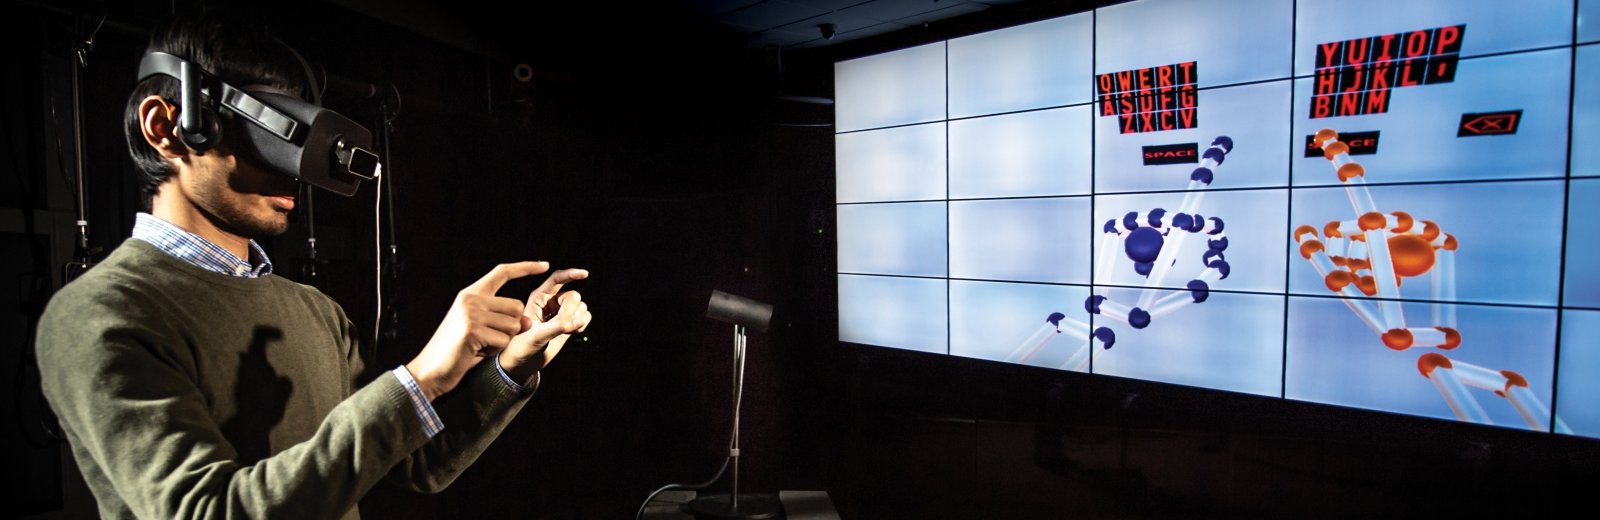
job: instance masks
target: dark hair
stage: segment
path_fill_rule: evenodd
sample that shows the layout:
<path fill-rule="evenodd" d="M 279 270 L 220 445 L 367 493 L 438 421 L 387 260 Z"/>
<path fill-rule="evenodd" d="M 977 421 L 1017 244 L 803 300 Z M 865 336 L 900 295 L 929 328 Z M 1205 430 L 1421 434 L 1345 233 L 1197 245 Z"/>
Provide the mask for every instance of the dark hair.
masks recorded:
<path fill-rule="evenodd" d="M 238 19 L 211 15 L 176 19 L 168 26 L 153 32 L 146 52 L 165 52 L 193 62 L 222 81 L 235 86 L 262 85 L 276 88 L 298 96 L 307 84 L 306 71 L 300 60 L 287 45 L 269 35 L 263 26 Z M 124 116 L 124 128 L 130 154 L 138 171 L 145 209 L 149 209 L 151 198 L 172 173 L 170 167 L 144 139 L 139 105 L 143 99 L 151 95 L 161 96 L 182 110 L 178 80 L 167 76 L 153 76 L 138 83 L 130 94 Z"/>

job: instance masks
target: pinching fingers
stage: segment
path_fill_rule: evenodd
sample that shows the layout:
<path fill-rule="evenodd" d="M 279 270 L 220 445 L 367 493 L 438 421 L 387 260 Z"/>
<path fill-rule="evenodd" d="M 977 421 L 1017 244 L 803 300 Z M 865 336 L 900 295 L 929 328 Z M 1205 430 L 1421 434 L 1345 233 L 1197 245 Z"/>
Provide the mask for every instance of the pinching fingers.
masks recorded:
<path fill-rule="evenodd" d="M 552 274 L 537 288 L 530 294 L 530 299 L 536 303 L 542 305 L 551 297 L 559 293 L 562 287 L 566 284 L 574 281 L 586 279 L 590 273 L 584 269 L 563 269 Z"/>
<path fill-rule="evenodd" d="M 525 261 L 498 265 L 484 276 L 467 287 L 464 291 L 479 294 L 491 295 L 498 291 L 508 281 L 514 279 L 546 272 L 549 268 L 549 263 L 542 261 Z"/>

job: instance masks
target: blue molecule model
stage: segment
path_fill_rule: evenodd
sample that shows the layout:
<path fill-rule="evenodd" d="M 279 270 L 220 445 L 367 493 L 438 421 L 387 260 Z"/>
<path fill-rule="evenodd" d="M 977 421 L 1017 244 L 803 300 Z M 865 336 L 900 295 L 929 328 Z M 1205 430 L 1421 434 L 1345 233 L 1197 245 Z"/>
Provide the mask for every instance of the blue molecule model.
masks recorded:
<path fill-rule="evenodd" d="M 1215 268 L 1220 272 L 1221 276 L 1219 279 L 1226 279 L 1229 275 L 1231 271 L 1231 266 L 1226 261 L 1218 259 L 1220 260 L 1215 260 L 1206 265 L 1209 267 Z"/>
<path fill-rule="evenodd" d="M 1214 235 L 1221 233 L 1224 229 L 1224 222 L 1219 218 L 1215 217 L 1211 217 L 1209 220 L 1211 221 L 1213 228 L 1206 233 Z"/>
<path fill-rule="evenodd" d="M 1203 167 L 1198 167 L 1191 173 L 1191 181 L 1198 181 L 1208 186 L 1214 179 L 1214 173 L 1209 168 Z"/>
<path fill-rule="evenodd" d="M 1229 244 L 1227 237 L 1222 237 L 1217 239 L 1208 240 L 1208 246 L 1210 250 L 1220 252 L 1226 250 Z"/>
<path fill-rule="evenodd" d="M 1136 307 L 1130 310 L 1128 317 L 1128 323 L 1136 329 L 1142 329 L 1147 327 L 1151 322 L 1151 317 L 1149 313 L 1142 309 Z"/>
<path fill-rule="evenodd" d="M 1209 286 L 1203 280 L 1191 280 L 1187 285 L 1188 289 L 1190 290 L 1195 303 L 1201 303 L 1207 300 L 1209 296 Z"/>
<path fill-rule="evenodd" d="M 1219 165 L 1223 164 L 1224 159 L 1226 155 L 1225 151 L 1221 149 L 1213 147 L 1214 148 L 1208 148 L 1202 155 L 1202 159 L 1210 159 L 1214 161 Z"/>
<path fill-rule="evenodd" d="M 1048 316 L 1046 321 L 1057 327 L 1061 326 L 1060 325 L 1060 321 L 1066 317 L 1063 313 L 1057 312 L 1053 312 Z"/>
<path fill-rule="evenodd" d="M 1172 220 L 1172 226 L 1181 230 L 1186 230 L 1192 226 L 1194 217 L 1185 213 L 1177 213 Z"/>
<path fill-rule="evenodd" d="M 1151 227 L 1162 227 L 1162 219 L 1166 212 L 1163 208 L 1156 208 L 1148 213 L 1147 222 Z"/>
<path fill-rule="evenodd" d="M 1157 258 L 1164 244 L 1164 238 L 1161 233 L 1153 228 L 1144 227 L 1133 230 L 1124 241 L 1124 248 L 1128 258 L 1137 263 L 1151 263 Z"/>
<path fill-rule="evenodd" d="M 1093 333 L 1093 337 L 1100 340 L 1103 344 L 1103 348 L 1108 350 L 1115 344 L 1116 340 L 1115 333 L 1110 329 L 1106 327 L 1098 327 Z"/>
<path fill-rule="evenodd" d="M 1234 147 L 1233 140 L 1227 136 L 1219 136 L 1213 140 L 1212 146 L 1221 146 L 1224 150 L 1225 153 L 1231 152 Z"/>
<path fill-rule="evenodd" d="M 1091 314 L 1100 314 L 1100 305 L 1106 298 L 1100 295 L 1092 295 L 1085 299 L 1085 311 Z"/>

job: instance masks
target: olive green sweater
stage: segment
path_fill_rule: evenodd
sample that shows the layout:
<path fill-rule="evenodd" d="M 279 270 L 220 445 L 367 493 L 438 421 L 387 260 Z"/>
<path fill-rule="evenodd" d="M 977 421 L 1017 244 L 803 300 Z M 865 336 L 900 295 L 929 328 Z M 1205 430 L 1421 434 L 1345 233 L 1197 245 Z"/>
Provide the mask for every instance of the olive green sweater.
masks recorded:
<path fill-rule="evenodd" d="M 367 376 L 355 329 L 337 304 L 315 289 L 275 276 L 240 278 L 209 272 L 181 261 L 140 240 L 128 240 L 104 261 L 54 295 L 39 326 L 37 349 L 45 394 L 59 418 L 75 459 L 106 518 L 356 518 L 356 502 L 381 478 L 421 492 L 438 492 L 465 469 L 513 418 L 530 395 L 508 384 L 486 360 L 473 369 L 456 390 L 434 402 L 446 428 L 430 441 L 406 392 L 394 375 Z"/>

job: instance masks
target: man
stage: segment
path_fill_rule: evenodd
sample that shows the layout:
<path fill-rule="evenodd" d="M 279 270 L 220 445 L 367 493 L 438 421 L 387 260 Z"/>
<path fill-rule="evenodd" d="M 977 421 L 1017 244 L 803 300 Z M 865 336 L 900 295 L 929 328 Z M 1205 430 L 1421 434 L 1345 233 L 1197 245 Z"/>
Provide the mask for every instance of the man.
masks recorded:
<path fill-rule="evenodd" d="M 358 331 L 335 302 L 316 290 L 279 277 L 256 239 L 283 233 L 297 193 L 294 179 L 259 167 L 224 131 L 222 141 L 202 152 L 187 146 L 180 134 L 177 80 L 153 76 L 137 86 L 125 114 L 130 151 L 144 176 L 151 212 L 138 214 L 133 235 L 100 264 L 61 290 L 51 301 L 39 325 L 38 356 L 45 391 L 104 518 L 249 517 L 298 518 L 356 518 L 356 502 L 381 478 L 425 493 L 441 490 L 466 468 L 513 418 L 539 383 L 539 371 L 557 355 L 570 334 L 585 330 L 591 317 L 577 292 L 560 292 L 564 284 L 588 277 L 585 270 L 556 271 L 524 302 L 494 295 L 507 280 L 547 272 L 547 262 L 503 264 L 459 293 L 440 326 L 415 359 L 390 371 L 366 375 Z M 203 20 L 179 24 L 153 35 L 151 49 L 184 58 L 247 92 L 298 93 L 303 70 L 286 47 L 251 27 Z"/>

